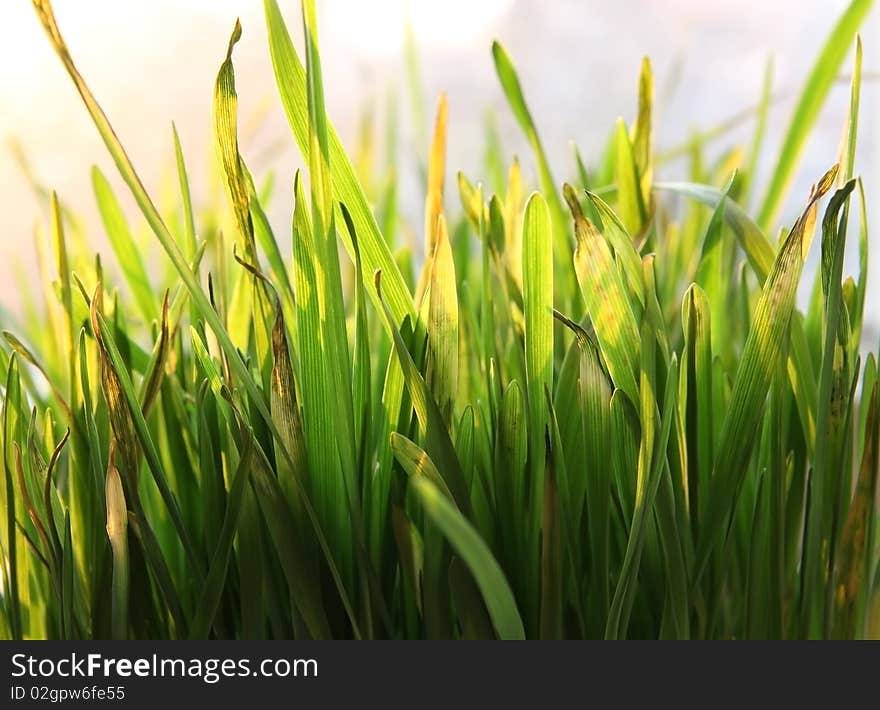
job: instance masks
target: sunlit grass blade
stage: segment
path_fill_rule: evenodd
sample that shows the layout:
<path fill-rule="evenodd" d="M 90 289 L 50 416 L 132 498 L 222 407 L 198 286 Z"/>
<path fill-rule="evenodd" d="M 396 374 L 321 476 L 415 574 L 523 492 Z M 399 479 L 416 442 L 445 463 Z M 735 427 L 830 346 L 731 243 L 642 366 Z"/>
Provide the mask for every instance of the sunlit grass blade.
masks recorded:
<path fill-rule="evenodd" d="M 538 168 L 541 190 L 548 203 L 551 216 L 555 259 L 557 259 L 559 282 L 568 288 L 574 285 L 575 279 L 569 261 L 564 256 L 570 251 L 570 242 L 568 222 L 562 202 L 559 196 L 559 187 L 552 174 L 546 154 L 530 111 L 526 103 L 518 75 L 506 50 L 499 42 L 495 41 L 492 46 L 492 51 L 496 72 L 508 102 L 518 123 L 534 153 Z"/>
<path fill-rule="evenodd" d="M 158 314 L 154 294 L 145 268 L 121 208 L 113 193 L 112 188 L 96 165 L 92 170 L 92 182 L 100 213 L 109 239 L 123 272 L 124 277 L 147 324 L 158 318 Z"/>
<path fill-rule="evenodd" d="M 574 260 L 583 296 L 611 375 L 615 385 L 621 388 L 634 404 L 640 400 L 635 378 L 640 347 L 638 330 L 626 289 L 614 262 L 613 256 L 606 241 L 584 217 L 576 194 L 570 186 L 565 187 L 565 196 L 574 219 L 578 245 L 575 252 Z"/>
<path fill-rule="evenodd" d="M 329 159 L 333 166 L 333 189 L 338 201 L 347 205 L 360 239 L 361 254 L 364 264 L 365 280 L 378 268 L 386 275 L 385 291 L 394 320 L 398 327 L 407 314 L 414 318 L 416 313 L 412 298 L 387 244 L 380 233 L 374 216 L 362 188 L 356 178 L 354 170 L 332 126 L 327 126 Z M 276 0 L 264 0 L 270 49 L 276 80 L 286 114 L 300 149 L 308 161 L 310 152 L 308 133 L 308 107 L 306 73 L 292 43 Z M 351 254 L 351 245 L 342 237 Z M 367 283 L 367 290 L 374 293 Z"/>
<path fill-rule="evenodd" d="M 196 228 L 190 186 L 184 156 L 176 126 L 172 123 L 172 128 L 175 152 L 175 159 L 184 213 L 185 243 L 186 247 L 185 254 L 189 260 L 194 260 L 197 251 Z"/>
<path fill-rule="evenodd" d="M 541 509 L 540 499 L 544 486 L 543 475 L 546 465 L 545 439 L 549 418 L 543 391 L 553 391 L 553 248 L 550 213 L 544 198 L 537 192 L 529 198 L 523 220 L 523 245 L 522 249 L 523 277 L 523 298 L 525 325 L 524 343 L 528 408 L 529 454 L 531 465 L 530 485 L 535 521 L 540 519 L 538 513 Z"/>
<path fill-rule="evenodd" d="M 647 211 L 641 187 L 641 181 L 632 143 L 624 119 L 618 119 L 615 135 L 616 158 L 615 175 L 618 186 L 618 201 L 623 223 L 631 234 L 639 234 L 647 218 Z"/>
<path fill-rule="evenodd" d="M 427 327 L 428 337 L 427 382 L 447 424 L 452 421 L 453 405 L 458 392 L 459 382 L 459 304 L 456 283 L 455 265 L 445 218 L 439 213 L 436 222 L 436 235 L 433 242 L 433 255 L 430 260 L 429 283 L 429 303 Z"/>
<path fill-rule="evenodd" d="M 414 362 L 400 333 L 393 328 L 394 350 L 402 371 L 408 392 L 419 423 L 420 430 L 425 439 L 425 450 L 438 466 L 459 508 L 466 516 L 470 515 L 471 506 L 468 488 L 451 440 L 439 408 Z M 375 288 L 383 308 L 383 314 L 390 327 L 393 322 L 393 315 L 384 301 L 384 293 L 381 288 L 381 271 L 374 274 Z"/>

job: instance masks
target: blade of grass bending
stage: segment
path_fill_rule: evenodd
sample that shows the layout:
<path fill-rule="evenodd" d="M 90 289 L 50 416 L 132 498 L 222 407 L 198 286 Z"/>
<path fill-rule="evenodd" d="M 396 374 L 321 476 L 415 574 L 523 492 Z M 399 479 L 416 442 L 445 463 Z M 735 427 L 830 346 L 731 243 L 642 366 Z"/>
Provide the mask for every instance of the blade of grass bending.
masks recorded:
<path fill-rule="evenodd" d="M 755 415 L 762 410 L 777 361 L 782 352 L 783 339 L 787 338 L 806 249 L 812 236 L 818 201 L 832 186 L 836 173 L 836 166 L 823 176 L 811 192 L 808 204 L 782 245 L 762 291 L 740 361 L 715 456 L 709 505 L 704 528 L 700 532 L 695 580 L 699 578 L 713 550 L 726 534 L 727 525 L 748 468 L 749 454 L 761 418 Z"/>
<path fill-rule="evenodd" d="M 422 477 L 410 478 L 409 486 L 417 495 L 426 513 L 442 532 L 452 547 L 461 557 L 479 588 L 496 632 L 502 640 L 524 640 L 524 628 L 511 589 L 497 562 L 476 531 L 429 479 Z"/>
<path fill-rule="evenodd" d="M 580 287 L 603 354 L 614 383 L 624 391 L 633 403 L 640 402 L 635 377 L 640 350 L 638 329 L 629 299 L 612 253 L 606 241 L 584 217 L 576 193 L 571 186 L 565 185 L 564 194 L 574 219 L 577 242 L 574 259 Z"/>
<path fill-rule="evenodd" d="M 233 254 L 238 262 L 237 253 L 243 253 L 243 261 L 259 269 L 254 226 L 251 210 L 247 170 L 239 151 L 238 132 L 238 106 L 232 52 L 242 33 L 240 22 L 236 21 L 228 46 L 226 56 L 218 72 L 215 84 L 213 102 L 214 129 L 218 161 L 222 169 L 223 183 L 234 214 L 238 235 L 233 247 Z M 268 390 L 268 375 L 270 354 L 269 313 L 271 308 L 266 286 L 261 279 L 248 279 L 236 276 L 227 315 L 227 327 L 231 336 L 243 351 L 247 351 L 252 331 L 254 348 L 264 388 Z"/>
<path fill-rule="evenodd" d="M 644 305 L 644 292 L 642 262 L 632 237 L 620 219 L 606 202 L 596 193 L 586 190 L 587 199 L 602 222 L 594 225 L 609 242 L 627 277 L 630 288 L 630 293 L 637 299 L 640 304 Z"/>
<path fill-rule="evenodd" d="M 486 640 L 495 638 L 495 632 L 491 618 L 484 602 L 478 586 L 460 558 L 454 557 L 450 563 L 449 572 L 449 581 L 454 607 L 457 613 L 461 627 L 461 638 Z"/>
<path fill-rule="evenodd" d="M 397 328 L 407 314 L 414 319 L 417 314 L 410 293 L 385 240 L 380 233 L 368 200 L 356 177 L 355 172 L 334 129 L 327 123 L 329 159 L 333 166 L 333 191 L 338 201 L 347 205 L 359 237 L 365 280 L 378 268 L 386 275 L 386 295 Z M 307 83 L 305 70 L 296 53 L 276 0 L 265 0 L 264 4 L 270 51 L 277 84 L 287 118 L 304 158 L 309 162 L 310 148 L 308 132 Z M 351 243 L 342 237 L 348 252 L 352 252 Z M 369 284 L 365 282 L 368 291 L 375 297 Z"/>
<path fill-rule="evenodd" d="M 729 228 L 734 232 L 760 282 L 765 281 L 773 265 L 775 257 L 774 248 L 762 229 L 753 221 L 739 204 L 729 197 L 725 199 L 725 193 L 711 186 L 685 182 L 659 182 L 654 184 L 654 190 L 667 191 L 685 195 L 702 203 L 713 209 L 717 209 L 718 205 L 724 198 L 724 219 Z"/>
<path fill-rule="evenodd" d="M 420 432 L 424 436 L 426 452 L 438 465 L 459 509 L 469 518 L 471 513 L 469 490 L 447 429 L 437 404 L 431 395 L 409 352 L 399 331 L 391 327 L 393 337 L 394 349 L 404 377 L 404 381 L 419 423 Z M 374 276 L 376 291 L 389 327 L 393 326 L 393 316 L 389 308 L 385 305 L 383 292 L 381 286 L 381 272 L 377 272 Z"/>
<path fill-rule="evenodd" d="M 391 447 L 396 459 L 409 477 L 422 476 L 431 481 L 438 490 L 442 493 L 455 505 L 455 499 L 442 476 L 426 452 L 409 439 L 394 431 L 391 435 Z"/>
<path fill-rule="evenodd" d="M 237 20 L 229 40 L 226 56 L 217 75 L 214 88 L 213 105 L 213 118 L 218 160 L 223 169 L 224 185 L 232 207 L 238 230 L 238 242 L 246 260 L 253 264 L 257 263 L 256 249 L 250 212 L 247 186 L 242 169 L 238 143 L 237 114 L 237 98 L 232 54 L 235 45 L 241 38 L 242 32 L 241 23 Z"/>
<path fill-rule="evenodd" d="M 873 4 L 873 0 L 852 0 L 833 29 L 816 60 L 795 108 L 775 167 L 759 211 L 758 223 L 766 230 L 771 227 L 781 208 L 793 181 L 799 159 L 825 100 L 834 82 L 859 27 L 868 11 Z"/>
<path fill-rule="evenodd" d="M 571 265 L 565 257 L 571 250 L 568 227 L 568 222 L 555 180 L 552 174 L 546 154 L 524 96 L 518 75 L 506 50 L 498 41 L 493 41 L 492 51 L 496 72 L 509 104 L 520 127 L 533 150 L 538 167 L 541 191 L 548 202 L 552 221 L 552 230 L 556 256 L 558 260 L 560 286 L 574 288 L 576 277 Z"/>

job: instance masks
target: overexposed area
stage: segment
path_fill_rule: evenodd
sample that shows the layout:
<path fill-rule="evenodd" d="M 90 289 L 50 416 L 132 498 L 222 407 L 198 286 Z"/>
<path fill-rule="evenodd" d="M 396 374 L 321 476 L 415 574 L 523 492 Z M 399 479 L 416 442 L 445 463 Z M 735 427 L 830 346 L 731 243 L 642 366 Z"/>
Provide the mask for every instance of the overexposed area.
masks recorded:
<path fill-rule="evenodd" d="M 323 0 L 318 3 L 328 111 L 346 145 L 354 145 L 360 118 L 371 105 L 380 121 L 391 103 L 399 108 L 399 157 L 405 210 L 417 224 L 422 204 L 416 168 L 437 93 L 445 89 L 449 98 L 449 180 L 459 168 L 480 179 L 487 109 L 496 115 L 505 153 L 521 155 L 528 174 L 534 174 L 529 150 L 509 112 L 495 76 L 490 50 L 492 38 L 501 39 L 513 58 L 557 176 L 573 173 L 571 141 L 594 163 L 617 115 L 633 118 L 639 62 L 645 53 L 652 58 L 657 78 L 657 146 L 661 151 L 682 144 L 695 129 L 710 128 L 758 102 L 767 58 L 774 56 L 777 100 L 770 115 L 765 159 L 777 150 L 794 102 L 819 48 L 847 2 L 843 0 L 401 0 Z M 57 17 L 74 56 L 150 189 L 157 191 L 164 172 L 172 170 L 171 120 L 176 122 L 189 163 L 196 201 L 208 188 L 206 177 L 211 159 L 211 102 L 213 85 L 235 18 L 240 16 L 245 33 L 234 54 L 242 123 L 257 127 L 244 135 L 242 149 L 254 173 L 275 170 L 278 187 L 270 216 L 282 235 L 290 213 L 289 183 L 300 160 L 277 99 L 260 0 L 54 0 Z M 69 79 L 51 50 L 27 0 L 4 0 L 0 86 L 0 305 L 14 314 L 18 306 L 16 272 L 26 281 L 34 269 L 33 231 L 47 217 L 10 146 L 18 146 L 37 181 L 56 189 L 70 207 L 84 215 L 95 249 L 106 249 L 91 190 L 90 167 L 96 163 L 115 179 L 111 163 Z M 857 169 L 865 178 L 870 211 L 880 195 L 877 73 L 880 69 L 880 35 L 876 10 L 864 26 L 865 72 Z M 784 216 L 790 220 L 812 181 L 835 161 L 849 94 L 845 76 L 830 96 L 804 158 Z M 407 16 L 415 34 L 425 109 L 416 112 L 406 86 L 402 45 Z M 749 121 L 717 142 L 717 149 L 749 139 L 754 126 Z M 299 3 L 287 0 L 280 3 L 291 28 L 300 29 Z M 663 178 L 683 177 L 686 166 L 673 162 L 659 169 Z M 876 272 L 870 282 L 869 304 L 880 294 Z M 772 158 L 759 164 L 764 177 L 772 167 Z M 869 306 L 865 317 L 876 327 L 876 313 Z"/>

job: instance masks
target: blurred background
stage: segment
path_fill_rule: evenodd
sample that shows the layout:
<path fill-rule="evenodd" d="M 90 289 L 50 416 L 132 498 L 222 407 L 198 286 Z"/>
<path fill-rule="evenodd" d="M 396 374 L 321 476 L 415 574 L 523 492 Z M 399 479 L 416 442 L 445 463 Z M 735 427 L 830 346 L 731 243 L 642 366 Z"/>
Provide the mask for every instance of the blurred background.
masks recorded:
<path fill-rule="evenodd" d="M 774 91 L 778 96 L 769 117 L 764 159 L 759 165 L 759 190 L 770 171 L 796 98 L 819 49 L 848 0 L 352 0 L 319 0 L 319 25 L 328 112 L 347 148 L 354 150 L 361 118 L 371 107 L 380 125 L 390 103 L 397 106 L 402 207 L 420 225 L 423 203 L 417 173 L 437 94 L 445 89 L 449 99 L 448 186 L 452 196 L 456 169 L 481 180 L 487 110 L 495 115 L 505 155 L 520 154 L 527 176 L 535 176 L 531 155 L 508 110 L 494 72 L 490 48 L 494 37 L 504 42 L 519 71 L 525 93 L 558 179 L 574 173 L 571 142 L 575 141 L 588 162 L 596 163 L 616 116 L 634 117 L 639 63 L 645 53 L 652 58 L 657 85 L 656 147 L 661 152 L 679 147 L 696 129 L 709 129 L 758 103 L 767 59 L 774 58 Z M 240 16 L 245 33 L 234 54 L 243 133 L 242 151 L 255 175 L 274 170 L 278 185 L 270 216 L 278 234 L 288 234 L 291 204 L 287 187 L 301 161 L 277 99 L 260 0 L 54 0 L 57 18 L 73 55 L 152 194 L 173 168 L 171 121 L 175 120 L 187 158 L 196 202 L 210 190 L 212 89 L 235 19 Z M 24 156 L 35 179 L 53 188 L 85 220 L 93 246 L 109 255 L 91 189 L 90 167 L 98 163 L 126 195 L 73 86 L 46 41 L 28 0 L 3 0 L 4 38 L 0 46 L 0 216 L 0 320 L 19 309 L 18 284 L 35 271 L 34 228 L 47 214 L 27 180 L 17 153 Z M 874 74 L 880 67 L 880 36 L 876 9 L 863 27 L 865 75 L 856 170 L 864 176 L 870 215 L 879 221 L 878 89 Z M 790 221 L 816 178 L 835 161 L 850 92 L 846 77 L 834 87 L 803 158 L 783 219 Z M 403 44 L 407 17 L 417 46 L 424 110 L 420 114 L 407 91 Z M 712 145 L 716 151 L 750 140 L 754 125 L 747 119 Z M 869 285 L 866 321 L 876 329 L 880 283 L 876 269 Z M 279 2 L 298 46 L 302 47 L 298 1 Z M 687 165 L 672 161 L 657 171 L 663 180 L 684 177 Z M 874 228 L 874 254 L 880 253 L 879 228 Z M 127 213 L 136 226 L 136 210 Z"/>

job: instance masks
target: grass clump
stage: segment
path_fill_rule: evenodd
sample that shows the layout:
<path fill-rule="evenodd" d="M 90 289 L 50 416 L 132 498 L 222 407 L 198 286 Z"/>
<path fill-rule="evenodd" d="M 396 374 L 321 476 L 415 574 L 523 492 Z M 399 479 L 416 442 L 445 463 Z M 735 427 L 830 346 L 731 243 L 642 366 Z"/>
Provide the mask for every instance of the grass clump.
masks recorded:
<path fill-rule="evenodd" d="M 496 139 L 489 135 L 488 185 L 457 174 L 460 210 L 445 192 L 446 98 L 441 96 L 425 176 L 423 255 L 403 239 L 394 175 L 378 180 L 368 158 L 352 163 L 325 113 L 314 0 L 303 0 L 304 62 L 299 58 L 275 0 L 264 1 L 270 50 L 283 107 L 309 172 L 295 179 L 291 239 L 277 237 L 264 212 L 271 188 L 255 184 L 239 147 L 233 50 L 242 33 L 237 23 L 214 85 L 214 133 L 225 203 L 194 209 L 179 139 L 173 134 L 180 196 L 161 207 L 152 199 L 63 42 L 48 0 L 33 0 L 35 9 L 149 228 L 146 238 L 131 227 L 105 175 L 94 169 L 94 190 L 121 279 L 90 252 L 75 218 L 54 193 L 48 200 L 50 254 L 40 238 L 43 281 L 29 296 L 28 315 L 0 349 L 2 472 L 0 635 L 11 638 L 524 638 L 651 638 L 862 637 L 880 633 L 876 505 L 879 432 L 876 353 L 862 349 L 868 241 L 864 191 L 854 173 L 862 57 L 857 42 L 845 141 L 835 166 L 818 179 L 794 223 L 775 223 L 811 127 L 871 2 L 855 0 L 833 29 L 802 94 L 755 221 L 747 208 L 755 164 L 770 99 L 766 89 L 752 146 L 710 165 L 701 136 L 690 143 L 691 181 L 661 182 L 664 166 L 653 150 L 653 77 L 649 61 L 642 64 L 635 122 L 615 125 L 604 158 L 590 169 L 577 151 L 569 183 L 556 183 L 512 60 L 498 42 L 492 52 L 501 85 L 534 153 L 540 190 L 529 195 L 517 160 L 504 177 Z M 805 308 L 796 297 L 812 241 L 822 256 Z M 861 254 L 856 278 L 842 274 L 848 235 Z"/>

